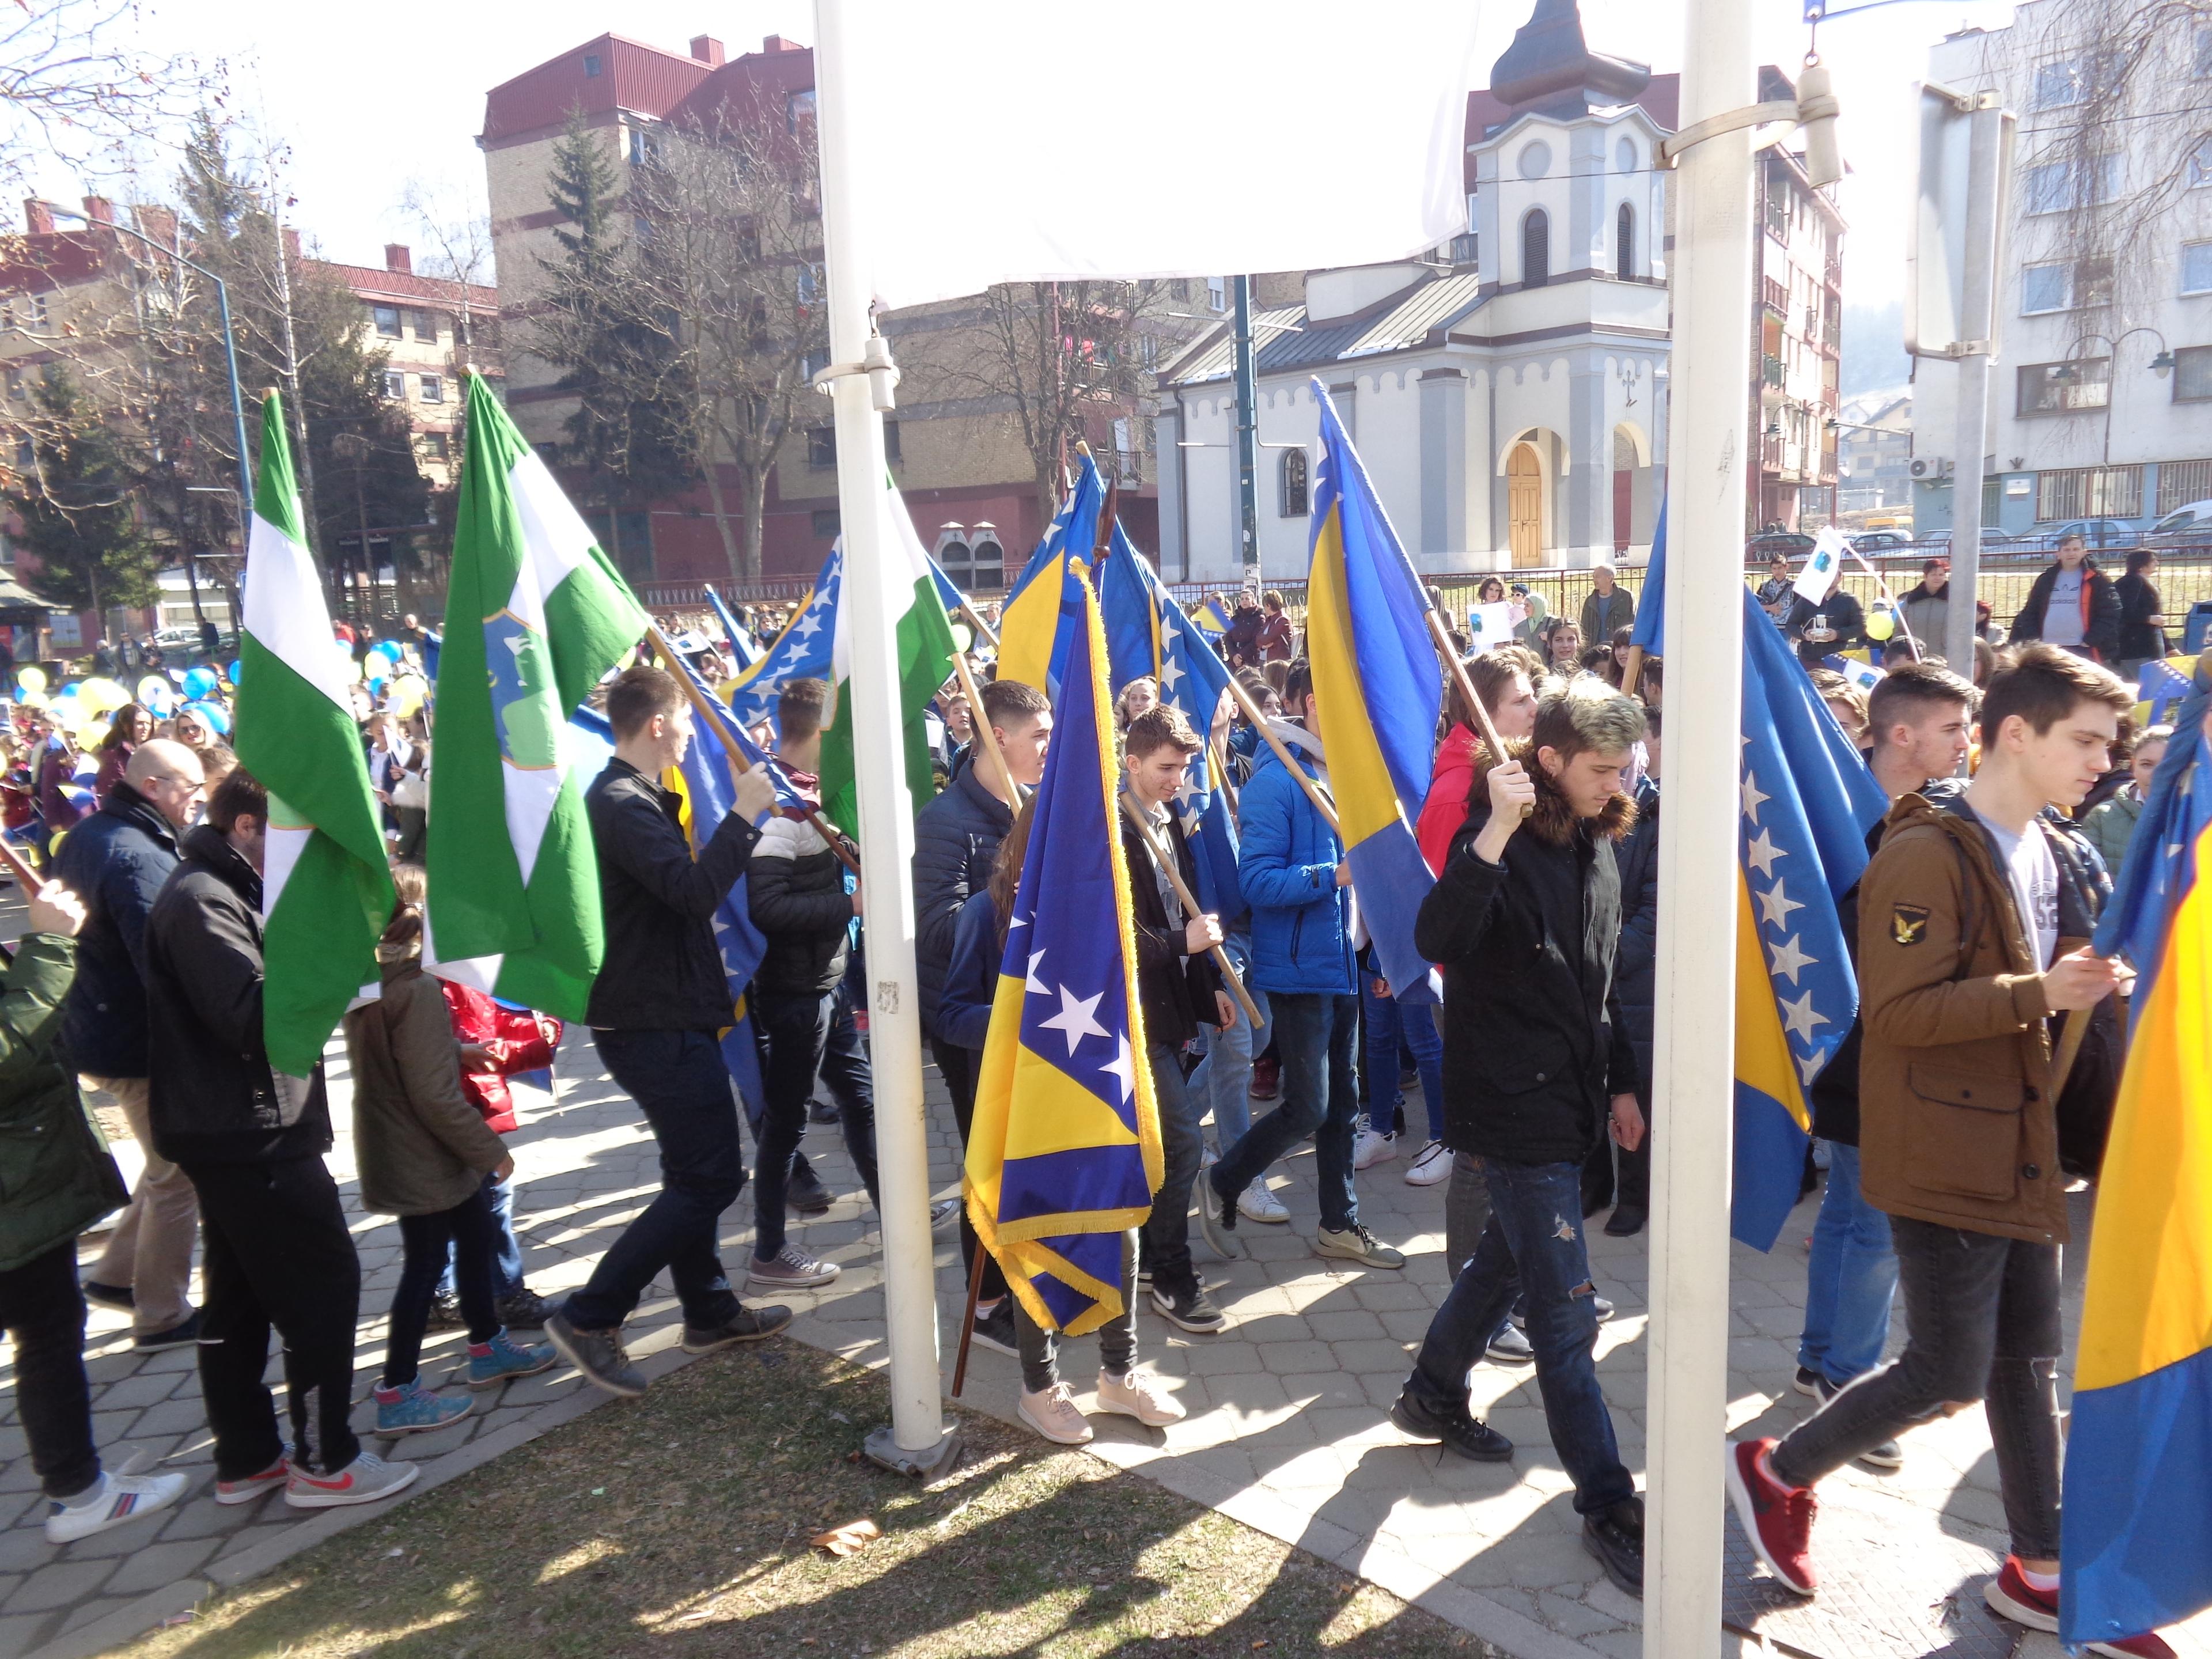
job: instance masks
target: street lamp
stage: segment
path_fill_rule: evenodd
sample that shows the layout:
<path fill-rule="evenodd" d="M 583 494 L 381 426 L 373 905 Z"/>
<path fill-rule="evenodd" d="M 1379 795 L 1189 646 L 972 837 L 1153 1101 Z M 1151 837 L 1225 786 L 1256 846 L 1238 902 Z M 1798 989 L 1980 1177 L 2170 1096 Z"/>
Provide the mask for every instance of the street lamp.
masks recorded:
<path fill-rule="evenodd" d="M 212 270 L 125 224 L 112 221 L 95 221 L 88 215 L 49 202 L 39 204 L 51 214 L 92 226 L 97 223 L 118 234 L 128 236 L 213 283 L 216 290 L 224 342 L 240 479 L 239 495 L 242 534 L 245 529 L 245 515 L 251 511 L 252 495 L 251 459 L 246 442 L 234 331 L 226 283 Z"/>
<path fill-rule="evenodd" d="M 2052 371 L 2051 379 L 2063 384 L 2071 384 L 2081 377 L 2074 365 L 2079 355 L 2092 341 L 2105 344 L 2109 355 L 2100 470 L 2108 469 L 2112 413 L 2117 384 L 2113 371 L 2118 367 L 2120 346 L 2135 335 L 2146 334 L 2157 340 L 2160 349 L 2147 366 L 2162 380 L 2176 368 L 2176 358 L 2161 331 L 2148 325 L 2130 328 L 2116 337 L 2093 331 L 2078 337 L 2060 364 Z"/>

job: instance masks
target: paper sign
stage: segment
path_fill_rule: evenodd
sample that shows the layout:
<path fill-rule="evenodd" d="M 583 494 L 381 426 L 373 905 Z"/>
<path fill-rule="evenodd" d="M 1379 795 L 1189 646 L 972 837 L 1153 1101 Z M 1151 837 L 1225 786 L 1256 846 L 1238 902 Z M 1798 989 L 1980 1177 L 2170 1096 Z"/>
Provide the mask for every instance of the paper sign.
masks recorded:
<path fill-rule="evenodd" d="M 1514 606 L 1506 602 L 1473 607 L 1468 613 L 1467 630 L 1472 651 L 1479 654 L 1513 642 Z"/>
<path fill-rule="evenodd" d="M 1841 563 L 1848 548 L 1844 538 L 1832 526 L 1820 530 L 1804 568 L 1794 585 L 1795 592 L 1817 606 L 1825 601 L 1839 580 Z"/>

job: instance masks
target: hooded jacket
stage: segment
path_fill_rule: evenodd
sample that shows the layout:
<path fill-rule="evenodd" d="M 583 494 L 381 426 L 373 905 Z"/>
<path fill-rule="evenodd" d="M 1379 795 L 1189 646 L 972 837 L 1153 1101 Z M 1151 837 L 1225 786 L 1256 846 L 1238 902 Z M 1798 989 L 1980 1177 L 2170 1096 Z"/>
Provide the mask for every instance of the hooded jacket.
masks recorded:
<path fill-rule="evenodd" d="M 76 941 L 63 935 L 32 933 L 21 939 L 0 981 L 0 1273 L 22 1267 L 65 1243 L 128 1200 L 127 1189 L 69 1066 L 56 1054 L 58 1014 L 77 957 Z"/>
<path fill-rule="evenodd" d="M 1341 843 L 1269 744 L 1259 750 L 1253 775 L 1240 794 L 1238 881 L 1251 913 L 1252 955 L 1248 984 L 1273 994 L 1352 995 L 1358 989 L 1352 942 L 1353 909 L 1351 888 L 1337 884 L 1335 872 L 1345 854 Z M 1278 720 L 1273 731 L 1298 756 L 1302 771 L 1313 779 L 1323 776 L 1319 740 L 1297 725 Z"/>
<path fill-rule="evenodd" d="M 948 787 L 923 807 L 915 821 L 915 848 L 911 862 L 917 927 L 916 963 L 921 1024 L 926 1035 L 939 1036 L 936 1012 L 953 956 L 957 921 L 969 897 L 987 891 L 1000 845 L 1013 823 L 1012 811 L 987 788 L 975 764 L 958 769 Z"/>
<path fill-rule="evenodd" d="M 458 1043 L 480 1045 L 490 1054 L 498 1068 L 490 1072 L 464 1070 L 461 1079 L 464 1091 L 494 1133 L 507 1133 L 519 1126 L 507 1077 L 552 1066 L 562 1038 L 563 1024 L 550 1016 L 507 1006 L 482 991 L 442 977 L 435 981 L 445 1000 L 453 1034 Z"/>
<path fill-rule="evenodd" d="M 1129 878 L 1140 1000 L 1147 1042 L 1180 1048 L 1197 1036 L 1200 1025 L 1214 1026 L 1218 1018 L 1213 994 L 1224 987 L 1211 952 L 1189 953 L 1185 924 L 1170 920 L 1155 863 L 1144 838 L 1125 817 L 1121 825 L 1124 857 Z M 1197 871 L 1179 819 L 1170 811 L 1160 833 L 1175 860 L 1186 889 L 1196 894 Z"/>
<path fill-rule="evenodd" d="M 1862 1188 L 1868 1200 L 1889 1213 L 1958 1229 L 2041 1243 L 2063 1243 L 2068 1230 L 2043 977 L 2010 886 L 1985 830 L 1962 799 L 1941 805 L 1910 793 L 1894 805 L 1859 889 L 1859 968 L 1863 1030 L 1859 1090 Z M 2048 836 L 2062 873 L 2058 956 L 2080 947 L 2087 920 L 2069 898 L 2067 851 L 2039 817 L 2026 831 Z"/>
<path fill-rule="evenodd" d="M 343 1028 L 354 1085 L 355 1152 L 365 1210 L 405 1216 L 433 1214 L 464 1203 L 507 1156 L 503 1144 L 462 1088 L 457 1043 L 438 983 L 421 970 L 419 938 L 404 947 L 379 945 L 381 996 L 346 1013 Z"/>
<path fill-rule="evenodd" d="M 747 871 L 750 914 L 766 941 L 754 981 L 757 992 L 770 995 L 817 996 L 835 989 L 845 975 L 854 908 L 843 883 L 844 869 L 835 850 L 808 820 L 781 812 L 768 820 L 752 852 Z"/>
<path fill-rule="evenodd" d="M 2081 589 L 2084 646 L 2101 661 L 2111 661 L 2118 655 L 2120 641 L 2121 605 L 2112 580 L 2100 571 L 2094 558 L 2085 558 L 2081 568 L 2083 578 Z M 2045 636 L 2047 611 L 2061 567 L 2055 562 L 2039 573 L 2011 627 L 2008 641 L 2015 644 L 2042 640 Z"/>
<path fill-rule="evenodd" d="M 63 1011 L 60 1037 L 76 1070 L 97 1078 L 142 1078 L 148 1075 L 146 994 L 140 968 L 147 917 L 179 856 L 175 829 L 154 805 L 125 780 L 113 786 L 101 808 L 78 824 L 64 840 L 56 859 L 55 876 L 83 898 L 88 916 L 77 942 L 78 972 Z"/>
<path fill-rule="evenodd" d="M 1634 1090 L 1638 1069 L 1613 978 L 1621 923 L 1621 888 L 1613 846 L 1633 825 L 1637 809 L 1627 796 L 1616 793 L 1595 820 L 1577 819 L 1523 741 L 1508 746 L 1535 781 L 1535 809 L 1507 845 L 1502 864 L 1487 863 L 1473 848 L 1491 813 L 1486 799 L 1478 799 L 1455 842 L 1444 872 L 1422 903 L 1416 920 L 1416 946 L 1444 970 L 1444 1140 L 1454 1151 L 1524 1164 L 1583 1162 L 1604 1134 L 1611 1095 Z"/>
<path fill-rule="evenodd" d="M 1416 824 L 1417 842 L 1432 874 L 1442 874 L 1453 842 L 1468 816 L 1469 794 L 1483 744 L 1480 734 L 1465 722 L 1455 723 L 1439 744 L 1433 763 L 1431 783 Z"/>

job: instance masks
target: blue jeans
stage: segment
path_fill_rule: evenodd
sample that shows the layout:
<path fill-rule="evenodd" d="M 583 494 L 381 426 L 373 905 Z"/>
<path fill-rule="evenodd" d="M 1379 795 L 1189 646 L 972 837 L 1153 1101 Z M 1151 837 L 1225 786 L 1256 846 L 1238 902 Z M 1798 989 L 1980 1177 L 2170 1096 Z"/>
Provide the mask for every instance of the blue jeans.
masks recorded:
<path fill-rule="evenodd" d="M 1397 1127 L 1403 1097 L 1397 1085 L 1401 1039 L 1413 1054 L 1425 1101 L 1428 1127 L 1425 1139 L 1440 1141 L 1443 1137 L 1443 1042 L 1432 1004 L 1401 1004 L 1396 997 L 1376 995 L 1375 977 L 1363 971 L 1361 990 L 1366 1026 L 1365 1060 L 1370 1125 L 1376 1133 L 1389 1133 Z"/>
<path fill-rule="evenodd" d="M 458 1254 L 458 1291 L 471 1343 L 489 1342 L 501 1328 L 495 1312 L 494 1262 L 499 1236 L 488 1181 L 460 1204 L 447 1211 L 398 1217 L 403 1245 L 403 1267 L 390 1310 L 383 1384 L 399 1389 L 415 1380 L 437 1279 Z"/>
<path fill-rule="evenodd" d="M 520 1293 L 525 1287 L 521 1254 L 513 1223 L 514 1184 L 487 1173 L 482 1188 L 489 1198 L 498 1232 L 493 1260 L 493 1286 L 495 1297 L 502 1300 Z M 439 1295 L 454 1294 L 456 1245 L 448 1244 L 444 1270 L 435 1288 Z"/>
<path fill-rule="evenodd" d="M 1220 1030 L 1201 1026 L 1199 1040 L 1201 1058 L 1187 1081 L 1200 1119 L 1210 1110 L 1214 1124 L 1218 1150 L 1226 1151 L 1250 1129 L 1249 1085 L 1254 1057 L 1266 1050 L 1273 1031 L 1268 994 L 1252 986 L 1247 976 L 1246 988 L 1263 1022 L 1255 1030 L 1239 1006 L 1234 1007 L 1231 1024 Z M 1237 933 L 1225 937 L 1223 948 L 1243 975 L 1251 960 L 1249 933 Z"/>
<path fill-rule="evenodd" d="M 1811 1240 L 1804 1323 L 1797 1361 L 1800 1367 L 1818 1371 L 1838 1389 L 1881 1364 L 1899 1274 L 1889 1216 L 1866 1202 L 1860 1188 L 1860 1149 L 1830 1141 L 1830 1164 L 1825 1192 Z"/>
<path fill-rule="evenodd" d="M 1339 1232 L 1355 1226 L 1358 1217 L 1352 1157 L 1359 1098 L 1356 1061 L 1358 1000 L 1352 994 L 1275 994 L 1270 1000 L 1281 1068 L 1281 1097 L 1277 1107 L 1224 1152 L 1208 1174 L 1217 1194 L 1235 1196 L 1299 1141 L 1311 1135 L 1316 1152 L 1321 1226 Z"/>
<path fill-rule="evenodd" d="M 1425 1402 L 1443 1410 L 1468 1402 L 1468 1373 L 1505 1320 L 1518 1292 L 1526 1291 L 1528 1336 L 1534 1351 L 1538 1382 L 1554 1448 L 1576 1486 L 1575 1509 L 1583 1515 L 1598 1512 L 1633 1494 L 1633 1480 L 1620 1459 L 1610 1414 L 1595 1375 L 1594 1349 L 1598 1324 L 1582 1219 L 1580 1164 L 1519 1164 L 1486 1157 L 1480 1161 L 1492 1211 L 1474 1254 L 1432 1320 L 1407 1388 Z"/>
<path fill-rule="evenodd" d="M 586 1285 L 570 1296 L 564 1310 L 572 1324 L 585 1330 L 617 1328 L 634 1310 L 645 1288 L 665 1267 L 669 1270 L 688 1325 L 717 1328 L 733 1317 L 738 1304 L 717 1256 L 720 1216 L 740 1194 L 745 1180 L 734 1091 L 714 1033 L 677 1030 L 593 1030 L 594 1044 L 614 1081 L 638 1103 L 655 1136 L 662 1174 L 662 1190 L 604 1255 Z"/>
<path fill-rule="evenodd" d="M 1171 1292 L 1194 1286 L 1197 1279 L 1189 1258 L 1188 1228 L 1192 1188 L 1200 1165 L 1203 1145 L 1196 1100 L 1186 1085 L 1177 1049 L 1157 1042 L 1148 1046 L 1148 1057 L 1164 1151 L 1164 1177 L 1150 1213 L 1142 1225 L 1144 1255 L 1157 1285 Z M 1126 1291 L 1133 1304 L 1133 1281 Z"/>

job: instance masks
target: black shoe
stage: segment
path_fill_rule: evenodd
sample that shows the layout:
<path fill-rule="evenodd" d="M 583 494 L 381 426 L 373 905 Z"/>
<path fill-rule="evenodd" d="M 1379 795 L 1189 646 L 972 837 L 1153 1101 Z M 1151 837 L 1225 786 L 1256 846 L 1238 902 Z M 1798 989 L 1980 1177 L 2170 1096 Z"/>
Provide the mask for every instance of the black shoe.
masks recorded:
<path fill-rule="evenodd" d="M 455 1291 L 447 1291 L 435 1293 L 426 1328 L 428 1333 L 466 1328 L 467 1322 L 462 1311 Z"/>
<path fill-rule="evenodd" d="M 1201 1334 L 1217 1334 L 1225 1327 L 1225 1316 L 1201 1286 L 1194 1283 L 1172 1291 L 1155 1282 L 1151 1290 L 1151 1300 L 1158 1313 L 1183 1331 Z"/>
<path fill-rule="evenodd" d="M 963 1200 L 956 1197 L 938 1201 L 932 1206 L 930 1215 L 931 1231 L 935 1232 L 953 1222 L 962 1211 Z"/>
<path fill-rule="evenodd" d="M 495 1303 L 495 1312 L 501 1323 L 511 1329 L 541 1328 L 555 1306 L 526 1286 L 513 1294 L 498 1299 Z"/>
<path fill-rule="evenodd" d="M 715 1328 L 699 1328 L 685 1323 L 681 1346 L 686 1354 L 704 1354 L 741 1343 L 756 1341 L 777 1334 L 789 1324 L 793 1316 L 788 1307 L 769 1304 L 749 1308 L 740 1304 L 726 1323 Z"/>
<path fill-rule="evenodd" d="M 977 1317 L 973 1327 L 973 1341 L 976 1344 L 1009 1356 L 1018 1358 L 1012 1299 L 1009 1292 L 989 1314 Z"/>
<path fill-rule="evenodd" d="M 1244 1255 L 1243 1246 L 1235 1235 L 1238 1214 L 1237 1194 L 1224 1196 L 1213 1182 L 1212 1170 L 1218 1165 L 1202 1169 L 1193 1186 L 1198 1200 L 1201 1236 L 1210 1249 L 1223 1260 L 1237 1260 Z"/>
<path fill-rule="evenodd" d="M 832 1125 L 840 1122 L 840 1112 L 836 1104 L 816 1098 L 809 1102 L 809 1121 L 820 1125 Z"/>
<path fill-rule="evenodd" d="M 137 1334 L 134 1337 L 133 1346 L 139 1352 L 154 1352 L 194 1346 L 199 1341 L 201 1328 L 201 1313 L 196 1309 L 178 1324 L 163 1331 Z"/>
<path fill-rule="evenodd" d="M 1905 1461 L 1900 1445 L 1895 1438 L 1889 1438 L 1880 1442 L 1857 1455 L 1857 1461 L 1876 1469 L 1893 1471 L 1902 1468 Z M 1810 1391 L 1823 1407 L 1831 1402 L 1842 1390 L 1822 1374 L 1814 1373 L 1814 1384 Z"/>
<path fill-rule="evenodd" d="M 1409 1385 L 1401 1395 L 1389 1413 L 1393 1425 L 1415 1440 L 1439 1443 L 1464 1459 L 1494 1462 L 1510 1461 L 1514 1449 L 1511 1441 L 1469 1413 L 1464 1402 L 1439 1407 L 1416 1395 Z"/>
<path fill-rule="evenodd" d="M 1616 1206 L 1602 1230 L 1609 1237 L 1629 1237 L 1643 1231 L 1648 1218 L 1646 1206 L 1624 1203 Z"/>
<path fill-rule="evenodd" d="M 1613 1584 L 1628 1595 L 1642 1599 L 1644 1505 L 1642 1498 L 1632 1496 L 1617 1502 L 1604 1510 L 1584 1516 L 1582 1532 L 1583 1547 L 1596 1559 Z"/>
<path fill-rule="evenodd" d="M 794 1175 L 787 1188 L 787 1208 L 802 1218 L 812 1218 L 827 1213 L 832 1204 L 832 1198 L 817 1177 L 809 1171 Z"/>
<path fill-rule="evenodd" d="M 131 1286 L 125 1285 L 112 1285 L 86 1279 L 82 1283 L 82 1291 L 87 1300 L 97 1305 L 125 1311 L 135 1310 L 135 1292 Z"/>
<path fill-rule="evenodd" d="M 1796 1370 L 1793 1380 L 1793 1387 L 1796 1392 L 1809 1397 L 1820 1398 L 1825 1378 L 1822 1373 L 1814 1369 L 1800 1365 Z"/>
<path fill-rule="evenodd" d="M 545 1334 L 563 1358 L 594 1385 L 611 1394 L 627 1398 L 641 1398 L 647 1391 L 647 1381 L 630 1362 L 622 1342 L 619 1328 L 591 1331 L 574 1327 L 562 1310 L 549 1315 L 544 1328 Z"/>

